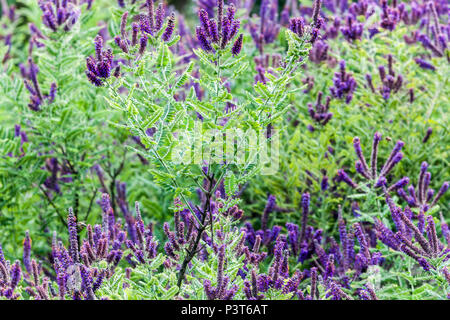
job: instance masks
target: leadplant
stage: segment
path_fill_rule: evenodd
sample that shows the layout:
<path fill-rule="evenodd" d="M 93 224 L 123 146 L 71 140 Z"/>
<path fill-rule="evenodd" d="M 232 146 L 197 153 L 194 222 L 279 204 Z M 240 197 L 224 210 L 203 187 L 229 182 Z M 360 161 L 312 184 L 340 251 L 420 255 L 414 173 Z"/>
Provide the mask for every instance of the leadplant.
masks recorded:
<path fill-rule="evenodd" d="M 244 299 L 311 300 L 450 299 L 450 230 L 448 224 L 448 115 L 449 33 L 447 1 L 305 1 L 261 1 L 215 0 L 189 1 L 184 8 L 161 1 L 49 0 L 0 1 L 2 12 L 0 23 L 0 258 L 0 299 L 61 300 L 130 299 Z"/>
<path fill-rule="evenodd" d="M 179 36 L 164 40 L 162 36 L 167 28 L 167 23 L 156 34 L 142 33 L 149 46 L 141 42 L 120 55 L 127 61 L 122 68 L 121 79 L 109 78 L 105 84 L 109 89 L 108 101 L 111 107 L 123 111 L 127 120 L 119 126 L 127 128 L 133 135 L 139 136 L 147 151 L 136 151 L 151 161 L 153 165 L 150 171 L 155 180 L 162 186 L 182 198 L 186 207 L 190 210 L 198 225 L 198 240 L 206 227 L 206 220 L 212 197 L 219 186 L 225 184 L 226 192 L 229 196 L 234 195 L 238 186 L 243 184 L 261 169 L 261 161 L 257 162 L 255 158 L 260 152 L 259 146 L 265 141 L 259 141 L 258 147 L 252 149 L 237 142 L 237 151 L 250 154 L 242 163 L 235 164 L 223 158 L 223 149 L 229 150 L 222 139 L 230 133 L 230 128 L 242 131 L 252 129 L 260 135 L 268 126 L 272 126 L 290 107 L 286 100 L 292 90 L 286 90 L 295 70 L 306 60 L 309 50 L 308 40 L 311 36 L 309 32 L 299 36 L 286 29 L 288 50 L 282 66 L 275 70 L 275 75 L 267 74 L 269 81 L 265 84 L 258 82 L 253 86 L 256 96 L 247 92 L 247 103 L 233 98 L 233 93 L 239 90 L 233 86 L 235 80 L 248 68 L 248 63 L 242 63 L 246 56 L 235 57 L 241 52 L 242 38 L 235 33 L 237 40 L 227 39 L 225 31 L 210 43 L 199 28 L 198 35 L 200 42 L 204 42 L 203 48 L 193 50 L 199 61 L 200 72 L 198 79 L 192 76 L 196 64 L 193 60 L 186 66 L 175 59 L 169 49 L 179 41 Z M 174 160 L 174 150 L 180 143 L 175 137 L 196 129 L 200 125 L 199 135 L 193 139 L 201 139 L 199 147 L 195 149 L 194 155 L 183 155 L 183 164 Z M 203 208 L 193 205 L 189 199 L 194 188 L 200 188 L 205 197 Z M 186 257 L 182 265 L 178 284 L 181 285 L 185 270 L 190 261 L 194 258 L 198 243 Z M 197 87 L 192 86 L 184 100 L 174 99 L 177 93 L 188 81 L 192 81 Z M 199 99 L 196 90 L 202 90 L 207 101 Z M 234 19 L 234 7 L 228 7 L 228 15 Z M 126 97 L 119 93 L 120 89 L 128 91 Z M 270 141 L 273 135 L 269 132 L 266 139 Z M 241 135 L 238 140 L 247 139 Z M 192 156 L 195 163 L 189 163 Z M 211 222 L 211 233 L 214 227 Z M 227 24 L 223 24 L 224 31 Z M 199 219 L 197 212 L 201 213 Z"/>

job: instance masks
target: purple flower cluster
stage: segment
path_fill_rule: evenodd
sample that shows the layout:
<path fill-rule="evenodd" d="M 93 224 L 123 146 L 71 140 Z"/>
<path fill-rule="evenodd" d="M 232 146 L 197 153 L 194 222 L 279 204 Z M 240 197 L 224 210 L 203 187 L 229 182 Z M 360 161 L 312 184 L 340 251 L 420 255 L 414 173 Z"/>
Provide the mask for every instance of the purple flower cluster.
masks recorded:
<path fill-rule="evenodd" d="M 388 158 L 379 171 L 377 164 L 378 158 L 378 146 L 381 140 L 381 133 L 376 132 L 373 139 L 370 163 L 370 169 L 363 154 L 359 137 L 355 137 L 353 140 L 354 149 L 358 159 L 355 163 L 356 172 L 368 180 L 372 181 L 375 188 L 387 188 L 387 181 L 386 177 L 399 162 L 403 157 L 401 150 L 404 145 L 404 142 L 399 140 L 397 142 Z M 347 174 L 342 170 L 338 171 L 339 180 L 345 182 L 353 188 L 358 187 Z M 392 185 L 387 190 L 389 191 L 396 190 L 403 187 L 409 183 L 409 178 L 404 177 Z"/>
<path fill-rule="evenodd" d="M 28 137 L 25 131 L 23 131 L 20 125 L 16 124 L 14 130 L 14 138 L 19 138 L 20 140 L 20 152 L 21 150 L 22 154 L 18 156 L 19 158 L 24 156 L 24 151 L 23 147 L 24 143 L 29 142 Z M 7 156 L 11 157 L 16 156 L 11 152 L 10 151 L 7 155 Z"/>
<path fill-rule="evenodd" d="M 54 192 L 61 195 L 61 189 L 59 184 L 60 182 L 65 183 L 71 182 L 73 181 L 72 177 L 73 173 L 70 167 L 67 163 L 63 162 L 64 163 L 59 163 L 57 158 L 50 157 L 46 159 L 45 164 L 45 169 L 51 176 L 47 177 L 43 184 L 47 190 Z"/>
<path fill-rule="evenodd" d="M 395 29 L 396 25 L 400 20 L 405 9 L 404 3 L 397 6 L 397 2 L 395 0 L 392 4 L 392 7 L 389 6 L 387 0 L 382 0 L 381 3 L 382 12 L 381 13 L 381 19 L 380 26 L 385 29 L 391 31 Z"/>
<path fill-rule="evenodd" d="M 139 264 L 148 264 L 156 257 L 158 243 L 154 240 L 151 226 L 145 228 L 138 204 L 136 204 L 136 218 L 133 225 L 137 235 L 136 243 L 127 239 L 127 233 L 123 231 L 120 219 L 117 220 L 111 207 L 108 194 L 103 194 L 101 203 L 103 212 L 102 225 L 87 225 L 86 238 L 81 242 L 79 231 L 80 226 L 73 211 L 69 209 L 67 221 L 69 236 L 69 244 L 68 249 L 58 240 L 56 231 L 53 235 L 51 261 L 56 276 L 54 280 L 58 287 L 58 292 L 54 289 L 43 265 L 37 263 L 35 259 L 31 259 L 31 239 L 27 231 L 24 241 L 23 263 L 26 271 L 22 272 L 18 261 L 12 266 L 6 261 L 0 248 L 0 295 L 12 299 L 18 298 L 18 294 L 14 293 L 14 289 L 18 286 L 23 274 L 24 281 L 28 285 L 24 290 L 36 300 L 46 300 L 52 298 L 66 299 L 70 298 L 78 300 L 83 299 L 89 300 L 96 299 L 96 292 L 105 280 L 113 275 L 120 261 L 124 259 L 134 268 Z M 101 260 L 107 264 L 105 268 L 98 267 Z M 124 257 L 125 247 L 132 252 Z"/>
<path fill-rule="evenodd" d="M 264 293 L 271 289 L 280 290 L 285 294 L 290 294 L 293 296 L 297 294 L 298 289 L 300 282 L 304 279 L 304 274 L 298 270 L 290 277 L 289 274 L 289 267 L 288 263 L 289 259 L 289 252 L 287 249 L 287 245 L 286 240 L 282 237 L 278 237 L 274 249 L 274 257 L 267 274 L 263 273 L 258 275 L 255 268 L 252 269 L 250 279 L 244 280 L 244 292 L 248 300 L 259 300 L 265 297 Z"/>
<path fill-rule="evenodd" d="M 50 87 L 48 95 L 43 95 L 37 79 L 37 75 L 39 71 L 38 67 L 33 61 L 30 56 L 28 59 L 28 70 L 25 66 L 21 65 L 21 72 L 25 79 L 24 82 L 26 88 L 30 94 L 30 102 L 28 105 L 29 108 L 34 111 L 40 111 L 41 109 L 40 107 L 45 100 L 49 103 L 52 103 L 55 99 L 57 88 L 56 83 L 52 83 Z"/>
<path fill-rule="evenodd" d="M 76 2 L 66 1 L 68 0 L 62 1 L 56 0 L 58 1 L 40 1 L 39 6 L 43 13 L 42 20 L 44 24 L 50 29 L 55 32 L 61 27 L 62 27 L 64 31 L 68 31 L 72 29 L 72 28 L 78 20 L 81 12 L 79 8 L 76 4 Z"/>
<path fill-rule="evenodd" d="M 444 182 L 436 195 L 433 189 L 429 188 L 431 177 L 431 173 L 427 172 L 428 166 L 427 162 L 422 163 L 419 175 L 417 191 L 412 184 L 407 188 L 408 194 L 403 189 L 409 184 L 410 180 L 408 177 L 404 177 L 393 183 L 388 187 L 387 177 L 394 167 L 400 162 L 403 157 L 401 150 L 404 145 L 403 141 L 399 140 L 395 145 L 387 160 L 378 172 L 377 164 L 378 150 L 378 146 L 382 136 L 377 131 L 374 135 L 370 163 L 370 169 L 363 154 L 359 137 L 353 138 L 353 146 L 358 159 L 355 163 L 355 168 L 356 172 L 368 180 L 372 181 L 374 188 L 381 188 L 387 193 L 394 191 L 407 202 L 409 206 L 418 208 L 422 211 L 427 211 L 432 207 L 436 205 L 439 200 L 449 188 L 449 182 Z M 353 188 L 358 186 L 342 169 L 338 171 L 338 181 L 343 181 Z"/>
<path fill-rule="evenodd" d="M 309 60 L 313 62 L 314 63 L 319 64 L 324 61 L 328 60 L 328 51 L 329 47 L 327 43 L 325 41 L 319 40 L 315 42 L 310 51 L 309 58 Z"/>
<path fill-rule="evenodd" d="M 423 212 L 419 213 L 417 226 L 412 222 L 413 214 L 408 206 L 403 210 L 395 204 L 388 194 L 386 199 L 391 215 L 396 227 L 397 232 L 393 232 L 378 219 L 376 220 L 375 229 L 377 233 L 377 237 L 385 244 L 393 249 L 404 253 L 418 262 L 425 271 L 429 271 L 434 268 L 427 259 L 442 257 L 446 262 L 450 257 L 449 242 L 446 247 L 439 239 L 437 235 L 436 226 L 433 217 L 429 215 L 425 216 Z M 441 226 L 443 235 L 447 242 L 449 241 L 448 226 L 442 221 Z"/>
<path fill-rule="evenodd" d="M 419 208 L 420 211 L 427 211 L 431 208 L 436 205 L 439 200 L 449 188 L 449 181 L 444 182 L 439 190 L 434 196 L 435 190 L 429 187 L 430 182 L 431 178 L 431 173 L 427 171 L 428 169 L 428 163 L 424 161 L 421 165 L 420 171 L 417 184 L 417 189 L 411 184 L 407 189 L 408 195 L 403 188 L 407 185 L 407 183 L 403 185 L 396 189 L 399 196 L 403 198 L 408 204 L 411 207 Z"/>
<path fill-rule="evenodd" d="M 259 24 L 255 22 L 250 21 L 249 26 L 250 33 L 256 46 L 259 50 L 261 54 L 263 54 L 264 46 L 265 44 L 269 44 L 274 42 L 278 35 L 281 26 L 280 25 L 278 17 L 278 0 L 262 0 L 261 2 L 259 16 Z M 255 14 L 252 19 L 254 20 L 257 18 Z"/>
<path fill-rule="evenodd" d="M 359 22 L 357 22 L 356 17 L 352 15 L 348 15 L 346 19 L 345 18 L 346 25 L 341 26 L 340 30 L 344 37 L 347 41 L 352 42 L 356 40 L 360 40 L 363 32 L 363 24 Z"/>
<path fill-rule="evenodd" d="M 445 20 L 448 12 L 448 2 L 441 7 L 441 3 L 437 1 L 430 1 L 422 4 L 413 3 L 411 6 L 411 16 L 403 14 L 404 23 L 415 24 L 420 20 L 420 29 L 424 28 L 424 34 L 418 30 L 413 31 L 412 37 L 405 36 L 405 41 L 410 44 L 419 41 L 425 49 L 429 50 L 431 54 L 438 57 L 442 57 L 446 56 L 447 60 L 450 61 L 450 56 L 445 53 L 450 39 L 449 25 L 440 24 L 440 15 L 444 15 Z M 419 59 L 415 61 L 423 68 L 435 70 L 432 66 L 423 59 Z"/>
<path fill-rule="evenodd" d="M 379 66 L 378 70 L 379 72 L 379 76 L 381 81 L 381 85 L 378 90 L 384 99 L 387 100 L 390 98 L 391 94 L 399 91 L 402 86 L 403 82 L 403 78 L 400 74 L 396 76 L 396 74 L 393 68 L 393 57 L 389 54 L 387 58 L 388 62 L 388 70 L 387 74 L 384 66 Z M 375 88 L 372 81 L 372 77 L 370 74 L 366 74 L 366 79 L 368 86 L 373 93 L 376 93 L 377 90 Z"/>
<path fill-rule="evenodd" d="M 357 86 L 355 78 L 351 74 L 346 72 L 346 64 L 343 59 L 339 64 L 339 72 L 334 73 L 333 81 L 333 85 L 330 89 L 332 96 L 340 99 L 345 98 L 347 105 L 352 100 L 354 91 L 355 91 Z"/>
<path fill-rule="evenodd" d="M 214 288 L 209 280 L 204 280 L 204 289 L 207 296 L 209 300 L 213 300 L 217 299 L 224 300 L 231 300 L 237 292 L 239 288 L 236 284 L 232 285 L 230 289 L 227 289 L 230 280 L 229 276 L 224 274 L 225 256 L 226 245 L 219 246 L 217 257 L 217 280 Z"/>
<path fill-rule="evenodd" d="M 109 78 L 111 75 L 111 71 L 113 60 L 113 56 L 111 48 L 104 50 L 103 45 L 103 39 L 101 35 L 97 35 L 94 41 L 95 45 L 95 57 L 89 56 L 86 60 L 86 65 L 87 67 L 86 74 L 89 81 L 96 86 L 103 86 L 103 80 Z"/>
<path fill-rule="evenodd" d="M 238 33 L 240 29 L 240 20 L 235 18 L 236 7 L 232 4 L 228 6 L 226 12 L 224 12 L 224 4 L 223 0 L 218 0 L 217 11 L 217 20 L 209 17 L 208 13 L 205 10 L 201 9 L 198 13 L 200 24 L 201 25 L 196 27 L 196 35 L 202 49 L 207 52 L 211 52 L 216 49 L 224 50 L 230 42 L 231 43 Z M 240 35 L 234 42 L 231 49 L 232 54 L 236 56 L 239 54 L 242 48 L 243 40 L 243 35 Z"/>
<path fill-rule="evenodd" d="M 308 111 L 310 116 L 314 121 L 322 126 L 325 126 L 331 119 L 334 113 L 328 112 L 331 99 L 331 97 L 327 95 L 326 99 L 325 104 L 322 104 L 322 102 L 323 92 L 319 92 L 317 97 L 317 101 L 314 107 L 314 109 L 311 103 L 308 104 Z"/>
<path fill-rule="evenodd" d="M 172 12 L 166 19 L 166 25 L 164 21 L 166 17 L 165 5 L 161 2 L 155 10 L 153 0 L 146 0 L 147 14 L 139 14 L 139 23 L 135 22 L 132 22 L 131 27 L 131 40 L 129 32 L 127 30 L 128 12 L 126 12 L 122 15 L 120 27 L 120 35 L 117 35 L 113 38 L 116 44 L 124 53 L 129 53 L 132 48 L 138 45 L 138 51 L 139 55 L 143 55 L 147 47 L 149 37 L 158 37 L 160 36 L 163 41 L 168 42 L 171 40 L 175 29 L 175 13 Z M 163 30 L 164 25 L 167 27 Z"/>

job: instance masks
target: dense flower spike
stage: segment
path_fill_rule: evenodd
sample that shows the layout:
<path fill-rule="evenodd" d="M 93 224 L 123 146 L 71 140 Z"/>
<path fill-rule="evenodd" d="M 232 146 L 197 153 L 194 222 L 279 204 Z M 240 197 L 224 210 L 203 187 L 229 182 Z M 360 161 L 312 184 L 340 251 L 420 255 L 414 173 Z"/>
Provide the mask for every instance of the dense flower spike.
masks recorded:
<path fill-rule="evenodd" d="M 208 52 L 213 50 L 209 41 L 206 36 L 204 31 L 201 27 L 197 27 L 196 29 L 196 33 L 198 41 L 199 41 L 201 46 L 204 51 Z"/>
<path fill-rule="evenodd" d="M 167 42 L 168 41 L 170 40 L 174 31 L 175 23 L 175 15 L 173 12 L 168 19 L 167 22 L 167 26 L 162 36 L 162 39 Z"/>
<path fill-rule="evenodd" d="M 113 60 L 113 56 L 110 49 L 106 50 L 103 49 L 103 40 L 102 36 L 98 35 L 94 40 L 95 46 L 96 57 L 89 56 L 86 60 L 86 68 L 87 66 L 86 74 L 90 82 L 96 86 L 103 86 L 103 80 L 110 77 Z"/>
<path fill-rule="evenodd" d="M 233 45 L 232 49 L 231 50 L 233 55 L 235 56 L 239 55 L 240 52 L 242 48 L 243 38 L 243 34 L 241 34 L 237 39 Z"/>
<path fill-rule="evenodd" d="M 352 74 L 346 72 L 346 64 L 343 59 L 339 64 L 339 72 L 336 72 L 333 79 L 333 85 L 330 89 L 331 94 L 335 97 L 340 99 L 344 97 L 347 104 L 352 100 L 353 96 L 353 92 L 355 91 L 357 85 L 355 80 Z"/>
<path fill-rule="evenodd" d="M 78 242 L 78 234 L 77 221 L 72 209 L 73 208 L 69 208 L 69 212 L 67 220 L 67 222 L 69 230 L 69 252 L 73 263 L 78 263 L 79 259 Z"/>
<path fill-rule="evenodd" d="M 27 272 L 28 272 L 30 275 L 32 271 L 31 260 L 31 239 L 29 233 L 29 232 L 27 229 L 25 236 L 25 238 L 23 242 L 23 263 Z"/>

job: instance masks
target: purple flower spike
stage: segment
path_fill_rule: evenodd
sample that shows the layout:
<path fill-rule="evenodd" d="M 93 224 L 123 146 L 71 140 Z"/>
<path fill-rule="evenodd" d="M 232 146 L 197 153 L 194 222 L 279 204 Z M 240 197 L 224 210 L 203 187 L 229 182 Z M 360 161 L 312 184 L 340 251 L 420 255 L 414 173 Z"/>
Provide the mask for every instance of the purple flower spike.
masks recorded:
<path fill-rule="evenodd" d="M 140 43 L 139 50 L 139 54 L 143 55 L 145 52 L 147 45 L 147 40 L 148 40 L 146 35 L 142 35 L 140 39 L 139 40 L 139 45 Z"/>
<path fill-rule="evenodd" d="M 48 102 L 51 103 L 55 100 L 56 93 L 57 91 L 57 87 L 56 83 L 52 83 L 50 89 L 48 97 Z"/>
<path fill-rule="evenodd" d="M 321 189 L 322 191 L 326 191 L 328 188 L 328 178 L 327 176 L 323 176 L 322 180 L 321 181 Z"/>
<path fill-rule="evenodd" d="M 102 59 L 103 43 L 103 37 L 99 35 L 97 35 L 94 40 L 96 56 L 97 60 L 101 60 Z"/>
<path fill-rule="evenodd" d="M 416 58 L 415 61 L 421 68 L 430 70 L 434 71 L 435 69 L 435 67 L 429 62 L 425 60 L 418 58 Z"/>
<path fill-rule="evenodd" d="M 163 3 L 160 3 L 157 8 L 156 10 L 155 19 L 155 31 L 159 31 L 162 28 L 165 15 L 165 7 Z"/>
<path fill-rule="evenodd" d="M 322 1 L 320 0 L 315 0 L 313 4 L 313 12 L 312 16 L 313 24 L 316 28 L 320 28 L 321 27 L 321 23 L 319 20 L 320 17 L 319 16 L 322 4 Z"/>
<path fill-rule="evenodd" d="M 78 238 L 77 223 L 76 218 L 73 212 L 72 208 L 69 208 L 69 212 L 67 220 L 69 235 L 69 247 L 70 257 L 72 258 L 72 262 L 74 263 L 78 263 L 79 261 L 78 242 Z"/>
<path fill-rule="evenodd" d="M 96 57 L 95 59 L 91 56 L 86 59 L 86 64 L 87 68 L 86 73 L 88 80 L 96 86 L 102 86 L 103 82 L 101 78 L 109 78 L 111 74 L 111 69 L 113 61 L 112 49 L 103 50 L 103 38 L 98 34 L 94 40 L 95 45 Z M 115 39 L 121 49 L 127 52 L 128 50 L 124 41 L 120 37 Z"/>
<path fill-rule="evenodd" d="M 378 151 L 378 147 L 379 143 L 381 140 L 381 134 L 377 132 L 375 132 L 373 140 L 371 158 L 371 175 L 373 179 L 376 179 L 377 177 L 377 165 Z"/>
<path fill-rule="evenodd" d="M 431 127 L 428 127 L 425 135 L 422 141 L 422 143 L 426 143 L 429 139 L 433 131 Z"/>
<path fill-rule="evenodd" d="M 393 191 L 404 188 L 404 187 L 408 185 L 410 180 L 409 179 L 408 177 L 403 177 L 403 178 L 399 180 L 394 184 L 387 189 L 387 192 Z"/>
<path fill-rule="evenodd" d="M 364 156 L 362 152 L 360 141 L 359 137 L 355 137 L 353 140 L 353 145 L 356 153 L 359 159 L 360 163 L 360 172 L 358 171 L 360 173 L 365 176 L 369 176 L 370 179 L 369 169 Z"/>
<path fill-rule="evenodd" d="M 339 169 L 338 172 L 337 176 L 339 181 L 342 181 L 346 183 L 351 187 L 353 188 L 357 188 L 357 184 L 353 182 L 353 181 L 343 169 Z"/>
<path fill-rule="evenodd" d="M 210 33 L 211 40 L 215 43 L 219 43 L 219 35 L 217 25 L 215 20 L 210 18 L 208 26 Z"/>
<path fill-rule="evenodd" d="M 404 142 L 399 140 L 394 147 L 388 159 L 384 165 L 382 169 L 380 174 L 383 175 L 387 175 L 397 163 L 401 160 L 403 156 L 404 155 L 400 153 L 400 151 L 404 145 Z"/>
<path fill-rule="evenodd" d="M 198 15 L 201 27 L 204 33 L 207 37 L 211 37 L 209 25 L 209 21 L 208 13 L 203 9 L 201 9 L 198 13 Z"/>
<path fill-rule="evenodd" d="M 305 28 L 304 24 L 305 24 L 304 20 L 301 16 L 300 18 L 294 18 L 290 19 L 289 24 L 289 28 L 292 32 L 296 34 L 300 37 L 303 37 Z"/>
<path fill-rule="evenodd" d="M 308 193 L 303 193 L 301 198 L 302 216 L 302 221 L 300 237 L 300 241 L 303 242 L 305 238 L 307 224 L 307 220 L 309 212 L 310 200 L 310 194 Z"/>
<path fill-rule="evenodd" d="M 23 262 L 26 270 L 30 275 L 31 273 L 31 243 L 32 243 L 31 239 L 29 235 L 29 231 L 27 230 L 25 234 L 25 238 L 23 242 Z"/>
<path fill-rule="evenodd" d="M 447 181 L 446 183 L 445 181 L 436 195 L 432 203 L 431 202 L 431 207 L 433 207 L 437 202 L 445 193 L 449 188 L 449 182 Z"/>
<path fill-rule="evenodd" d="M 209 52 L 213 50 L 210 43 L 207 39 L 205 34 L 202 28 L 201 27 L 197 27 L 196 30 L 197 39 L 199 40 L 201 46 L 204 51 Z"/>
<path fill-rule="evenodd" d="M 356 40 L 361 39 L 363 31 L 363 24 L 358 22 L 352 15 L 348 15 L 346 19 L 346 25 L 342 26 L 340 30 L 344 37 L 347 41 L 352 42 Z"/>
<path fill-rule="evenodd" d="M 334 73 L 333 81 L 333 85 L 330 89 L 331 94 L 335 97 L 340 99 L 345 98 L 347 105 L 352 99 L 353 93 L 356 89 L 357 85 L 355 78 L 350 74 L 346 72 L 346 65 L 343 59 L 339 64 L 339 72 Z"/>
<path fill-rule="evenodd" d="M 13 291 L 16 288 L 22 277 L 22 271 L 20 267 L 20 263 L 17 259 L 11 268 L 11 276 L 10 287 Z"/>
<path fill-rule="evenodd" d="M 166 28 L 162 36 L 162 39 L 167 42 L 168 41 L 171 39 L 174 29 L 175 25 L 175 15 L 173 12 L 170 17 L 168 19 L 168 23 Z"/>
<path fill-rule="evenodd" d="M 240 35 L 235 42 L 231 50 L 231 51 L 234 57 L 235 56 L 239 55 L 240 52 L 242 48 L 243 40 L 243 34 L 240 34 Z"/>

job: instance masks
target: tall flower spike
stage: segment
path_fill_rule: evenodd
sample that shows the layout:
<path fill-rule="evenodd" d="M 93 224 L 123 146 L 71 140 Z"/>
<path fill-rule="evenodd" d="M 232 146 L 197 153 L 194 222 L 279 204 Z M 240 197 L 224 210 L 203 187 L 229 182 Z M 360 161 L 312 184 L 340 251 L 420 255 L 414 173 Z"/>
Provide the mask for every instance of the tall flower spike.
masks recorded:
<path fill-rule="evenodd" d="M 72 262 L 74 263 L 78 263 L 79 261 L 78 240 L 77 221 L 72 208 L 69 208 L 69 212 L 67 220 L 69 235 L 69 247 L 70 257 L 72 258 Z"/>
<path fill-rule="evenodd" d="M 441 187 L 433 200 L 432 204 L 431 202 L 431 207 L 433 207 L 437 202 L 449 188 L 449 183 L 447 180 L 446 183 L 445 181 Z"/>
<path fill-rule="evenodd" d="M 212 41 L 217 44 L 219 41 L 219 35 L 216 22 L 214 19 L 210 19 L 208 25 L 209 30 L 210 32 L 210 36 Z"/>
<path fill-rule="evenodd" d="M 30 275 L 31 273 L 31 243 L 32 243 L 31 239 L 29 235 L 29 231 L 27 230 L 25 234 L 25 238 L 23 242 L 23 262 L 26 270 Z"/>
<path fill-rule="evenodd" d="M 120 30 L 121 32 L 121 37 L 125 39 L 127 38 L 126 28 L 128 15 L 128 11 L 127 11 L 125 12 L 124 12 L 121 18 Z"/>
<path fill-rule="evenodd" d="M 404 145 L 403 141 L 399 140 L 394 147 L 389 157 L 386 161 L 384 165 L 381 170 L 380 175 L 386 176 L 401 159 L 402 159 L 403 155 L 400 151 Z"/>
<path fill-rule="evenodd" d="M 160 3 L 156 11 L 155 20 L 155 31 L 159 31 L 162 28 L 165 14 L 165 10 L 164 5 L 163 3 Z"/>
<path fill-rule="evenodd" d="M 97 35 L 94 40 L 95 45 L 95 49 L 96 55 L 97 60 L 101 60 L 103 55 L 102 56 L 103 44 L 103 37 L 102 37 L 99 35 Z"/>
<path fill-rule="evenodd" d="M 138 40 L 137 40 L 139 29 L 139 25 L 135 22 L 133 22 L 132 25 L 132 36 L 131 45 L 134 46 L 136 45 Z"/>
<path fill-rule="evenodd" d="M 308 193 L 303 193 L 301 198 L 302 216 L 302 221 L 300 237 L 300 241 L 303 242 L 305 237 L 307 224 L 307 220 L 309 212 L 310 200 L 310 194 Z"/>
<path fill-rule="evenodd" d="M 218 12 L 217 10 L 218 24 L 218 30 L 220 34 L 222 30 L 223 17 L 224 1 L 224 0 L 218 0 L 217 3 Z"/>
<path fill-rule="evenodd" d="M 175 25 L 175 14 L 172 12 L 168 20 L 167 26 L 162 36 L 162 39 L 167 42 L 168 41 L 171 39 L 174 29 Z"/>
<path fill-rule="evenodd" d="M 424 161 L 421 165 L 418 182 L 418 199 L 420 203 L 422 203 L 425 197 L 425 193 L 426 191 L 424 187 L 424 181 L 426 172 L 428 168 L 428 163 Z"/>
<path fill-rule="evenodd" d="M 221 49 L 225 49 L 226 46 L 229 40 L 231 26 L 231 22 L 228 18 L 224 17 L 224 19 L 222 23 L 221 45 Z"/>
<path fill-rule="evenodd" d="M 143 55 L 146 49 L 147 43 L 148 40 L 146 35 L 144 34 L 143 34 L 140 39 L 139 42 L 140 46 L 139 47 L 139 54 L 142 55 Z"/>
<path fill-rule="evenodd" d="M 364 175 L 366 174 L 370 179 L 369 169 L 366 161 L 364 155 L 363 155 L 359 137 L 355 137 L 353 140 L 353 145 L 358 158 L 360 160 L 361 166 L 361 171 L 360 173 Z"/>
<path fill-rule="evenodd" d="M 353 93 L 356 89 L 357 85 L 355 78 L 351 74 L 346 72 L 346 64 L 344 60 L 341 60 L 339 64 L 339 71 L 334 74 L 333 81 L 333 85 L 330 89 L 330 93 L 335 97 L 340 99 L 344 97 L 347 104 L 351 101 L 353 97 Z"/>
<path fill-rule="evenodd" d="M 319 0 L 315 0 L 313 4 L 313 11 L 312 18 L 314 27 L 319 28 L 320 28 L 319 17 L 320 12 L 322 3 L 321 2 L 323 1 Z"/>
<path fill-rule="evenodd" d="M 312 268 L 311 269 L 311 275 L 310 273 L 311 281 L 311 287 L 310 291 L 311 299 L 315 300 L 318 295 L 317 284 L 318 277 L 317 273 L 317 269 L 318 268 L 314 267 Z"/>
<path fill-rule="evenodd" d="M 149 25 L 152 31 L 154 28 L 154 23 L 155 25 L 154 16 L 154 5 L 153 0 L 146 0 L 146 4 L 148 12 Z"/>
<path fill-rule="evenodd" d="M 360 250 L 364 255 L 367 258 L 365 259 L 370 259 L 370 255 L 368 243 L 362 227 L 360 223 L 355 223 L 353 226 L 355 234 L 356 237 L 360 245 Z"/>
<path fill-rule="evenodd" d="M 22 277 L 22 271 L 21 269 L 19 260 L 16 260 L 12 267 L 11 268 L 11 276 L 10 287 L 13 291 L 16 288 Z"/>
<path fill-rule="evenodd" d="M 371 171 L 372 179 L 376 179 L 377 177 L 377 164 L 378 150 L 378 146 L 381 139 L 381 134 L 377 132 L 375 132 L 373 140 L 372 150 L 371 157 Z"/>
<path fill-rule="evenodd" d="M 201 46 L 204 51 L 209 52 L 213 50 L 209 41 L 210 40 L 207 40 L 206 36 L 202 28 L 201 27 L 197 27 L 196 30 L 197 39 L 199 40 Z"/>
<path fill-rule="evenodd" d="M 203 9 L 202 9 L 198 12 L 199 22 L 200 20 L 200 25 L 202 28 L 205 34 L 208 38 L 211 37 L 209 25 L 209 20 L 208 13 Z"/>

